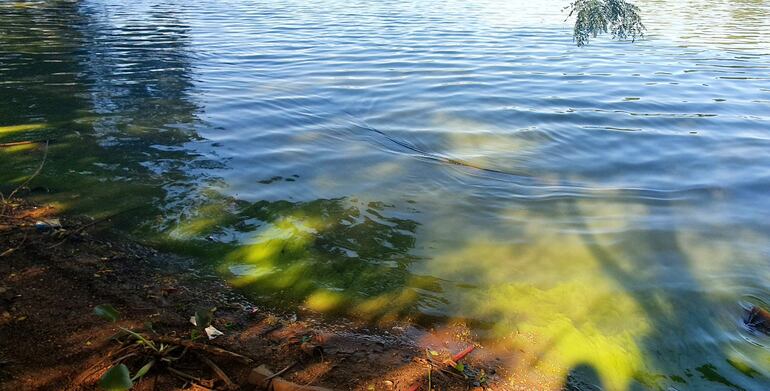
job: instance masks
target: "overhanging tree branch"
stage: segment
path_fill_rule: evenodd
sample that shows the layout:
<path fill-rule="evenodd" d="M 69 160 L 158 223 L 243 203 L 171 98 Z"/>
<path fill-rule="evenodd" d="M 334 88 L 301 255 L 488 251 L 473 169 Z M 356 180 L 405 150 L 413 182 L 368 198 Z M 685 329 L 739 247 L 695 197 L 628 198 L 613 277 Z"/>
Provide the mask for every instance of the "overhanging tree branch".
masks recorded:
<path fill-rule="evenodd" d="M 646 29 L 641 20 L 639 7 L 623 0 L 576 0 L 564 9 L 570 9 L 568 17 L 575 16 L 574 39 L 578 46 L 583 46 L 589 43 L 589 39 L 603 33 L 610 33 L 613 39 L 623 40 L 628 39 L 634 41 L 638 38 L 642 38 Z"/>

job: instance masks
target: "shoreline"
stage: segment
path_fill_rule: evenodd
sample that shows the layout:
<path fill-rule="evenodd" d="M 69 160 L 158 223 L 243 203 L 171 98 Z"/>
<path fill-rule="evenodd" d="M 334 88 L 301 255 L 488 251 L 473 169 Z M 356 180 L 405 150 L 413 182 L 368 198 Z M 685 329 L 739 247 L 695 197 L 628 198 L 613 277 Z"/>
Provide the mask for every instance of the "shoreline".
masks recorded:
<path fill-rule="evenodd" d="M 292 311 L 273 311 L 257 306 L 216 276 L 200 275 L 192 260 L 161 252 L 124 239 L 108 238 L 103 224 L 85 217 L 61 214 L 50 206 L 38 206 L 18 198 L 3 201 L 4 214 L 0 218 L 0 383 L 0 390 L 96 390 L 99 377 L 110 367 L 111 355 L 121 346 L 109 339 L 122 327 L 150 335 L 190 340 L 190 317 L 202 308 L 216 308 L 212 325 L 225 334 L 211 341 L 195 340 L 249 357 L 254 364 L 246 365 L 217 357 L 212 359 L 243 389 L 254 389 L 248 384 L 249 372 L 261 363 L 274 371 L 290 367 L 281 377 L 298 385 L 354 390 L 428 390 L 428 383 L 432 389 L 507 389 L 502 361 L 480 348 L 463 360 L 463 374 L 437 363 L 470 346 L 477 346 L 460 326 L 438 330 L 423 330 L 409 326 L 378 328 L 350 319 L 334 319 L 297 308 Z M 158 367 L 139 380 L 132 390 L 208 389 L 195 381 L 185 381 Z M 120 321 L 110 324 L 94 315 L 94 306 L 108 303 L 120 311 Z M 188 360 L 186 369 L 201 379 L 217 379 L 209 367 Z M 225 389 L 226 384 L 214 380 L 212 389 Z M 53 222 L 51 226 L 37 222 Z"/>

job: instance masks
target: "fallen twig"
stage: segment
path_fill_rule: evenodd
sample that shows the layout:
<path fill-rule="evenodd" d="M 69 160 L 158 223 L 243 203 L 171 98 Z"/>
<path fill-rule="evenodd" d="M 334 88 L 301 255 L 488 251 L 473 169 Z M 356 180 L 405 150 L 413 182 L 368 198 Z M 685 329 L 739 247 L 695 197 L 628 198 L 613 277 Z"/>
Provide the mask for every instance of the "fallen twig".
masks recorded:
<path fill-rule="evenodd" d="M 330 389 L 322 387 L 314 386 L 300 385 L 275 376 L 265 365 L 261 365 L 258 367 L 253 369 L 248 378 L 248 382 L 270 391 L 331 391 Z"/>
<path fill-rule="evenodd" d="M 135 352 L 131 353 L 130 353 L 118 358 L 118 359 L 113 360 L 112 364 L 113 366 L 118 364 L 124 360 L 130 357 L 136 356 L 138 354 Z"/>
<path fill-rule="evenodd" d="M 26 243 L 27 237 L 27 232 L 25 232 L 22 240 L 20 244 L 15 247 L 10 248 L 1 253 L 0 252 L 0 257 L 4 257 L 9 255 L 11 254 L 20 248 Z"/>
<path fill-rule="evenodd" d="M 141 208 L 141 206 L 137 206 L 111 215 L 96 219 L 88 223 L 83 225 L 72 231 L 67 232 L 62 240 L 48 247 L 50 249 L 57 247 L 65 242 L 72 236 L 80 233 L 86 229 L 97 224 L 108 221 L 113 218 L 119 215 Z"/>
<path fill-rule="evenodd" d="M 193 376 L 181 371 L 169 366 L 165 367 L 173 374 L 184 379 L 188 380 L 192 380 L 198 382 L 202 382 L 202 379 Z"/>
<path fill-rule="evenodd" d="M 429 358 L 426 360 L 418 357 L 414 358 L 419 362 L 425 364 L 433 366 L 440 371 L 436 373 L 448 380 L 445 375 L 450 375 L 464 380 L 464 377 L 456 372 L 449 369 L 450 367 L 445 363 L 441 363 L 436 361 L 431 358 Z"/>
<path fill-rule="evenodd" d="M 225 383 L 228 390 L 236 390 L 240 388 L 239 386 L 235 384 L 223 370 L 212 361 L 208 358 L 203 355 L 198 353 L 198 358 L 211 368 L 220 379 Z"/>
<path fill-rule="evenodd" d="M 15 195 L 19 190 L 25 186 L 41 172 L 46 162 L 48 153 L 48 147 L 50 141 L 46 140 L 45 145 L 43 158 L 40 164 L 34 173 L 28 178 L 20 185 L 10 193 L 7 199 L 13 199 Z M 2 212 L 0 212 L 0 216 L 5 214 L 5 205 L 4 203 Z"/>
<path fill-rule="evenodd" d="M 271 378 L 277 377 L 281 375 L 293 367 L 298 363 L 296 361 L 291 364 L 287 366 L 281 370 L 269 376 L 264 380 L 267 381 L 273 379 Z"/>
<path fill-rule="evenodd" d="M 101 219 L 97 219 L 82 226 L 75 230 L 69 232 L 65 234 L 62 240 L 48 247 L 50 249 L 57 247 L 62 244 L 66 242 L 71 236 L 77 234 L 81 232 L 87 228 L 101 222 L 106 221 L 113 216 Z"/>
<path fill-rule="evenodd" d="M 144 338 L 154 342 L 178 345 L 189 349 L 203 351 L 215 355 L 228 357 L 245 364 L 253 364 L 254 360 L 248 357 L 217 347 L 194 342 L 173 337 L 159 336 L 151 336 L 143 335 Z"/>

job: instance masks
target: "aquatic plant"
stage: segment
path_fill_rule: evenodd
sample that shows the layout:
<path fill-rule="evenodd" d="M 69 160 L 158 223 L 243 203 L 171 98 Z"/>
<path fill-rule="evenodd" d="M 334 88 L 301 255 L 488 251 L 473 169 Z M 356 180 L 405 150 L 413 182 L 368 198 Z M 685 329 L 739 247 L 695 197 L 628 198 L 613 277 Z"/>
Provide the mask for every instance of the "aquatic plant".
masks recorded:
<path fill-rule="evenodd" d="M 576 0 L 564 9 L 570 9 L 568 17 L 576 16 L 573 35 L 577 46 L 587 45 L 591 37 L 596 38 L 599 34 L 610 33 L 613 39 L 623 40 L 628 39 L 635 40 L 642 37 L 646 29 L 641 20 L 639 7 L 623 0 Z"/>

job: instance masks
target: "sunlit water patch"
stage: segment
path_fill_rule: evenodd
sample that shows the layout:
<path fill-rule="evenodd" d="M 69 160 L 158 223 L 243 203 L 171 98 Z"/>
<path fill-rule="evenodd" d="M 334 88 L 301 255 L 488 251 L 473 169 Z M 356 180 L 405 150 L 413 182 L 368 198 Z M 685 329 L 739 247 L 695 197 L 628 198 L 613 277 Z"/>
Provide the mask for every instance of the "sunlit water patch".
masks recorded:
<path fill-rule="evenodd" d="M 0 148 L 0 184 L 9 191 L 25 181 L 46 155 L 45 168 L 25 192 L 70 211 L 113 220 L 120 231 L 161 248 L 193 256 L 261 303 L 294 306 L 381 323 L 406 319 L 422 325 L 459 321 L 472 325 L 479 338 L 514 370 L 511 382 L 530 388 L 560 388 L 569 373 L 607 389 L 764 389 L 770 387 L 770 340 L 743 327 L 744 308 L 770 303 L 768 258 L 770 254 L 770 76 L 770 3 L 763 1 L 639 1 L 648 30 L 647 39 L 631 44 L 598 38 L 585 48 L 576 48 L 562 3 L 542 1 L 335 1 L 210 2 L 89 0 L 77 2 L 0 2 L 0 142 L 38 141 Z"/>

